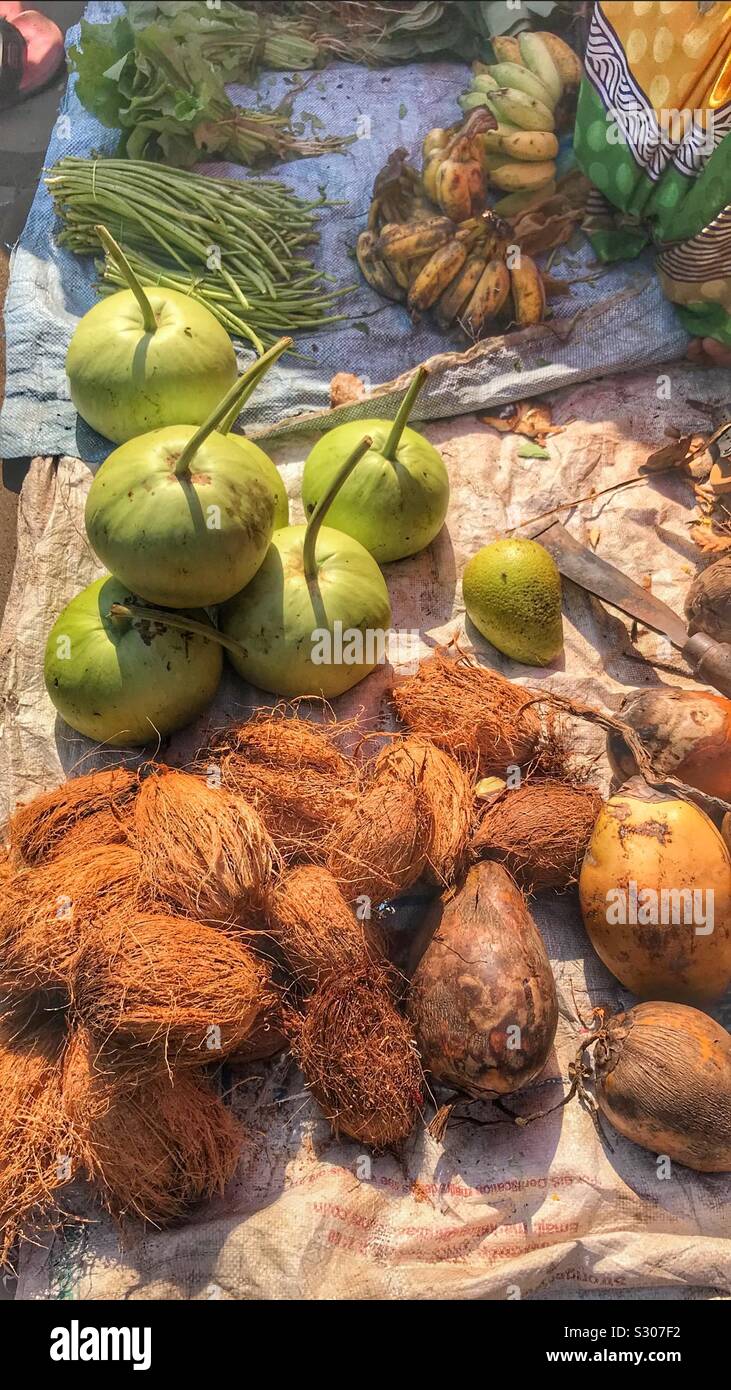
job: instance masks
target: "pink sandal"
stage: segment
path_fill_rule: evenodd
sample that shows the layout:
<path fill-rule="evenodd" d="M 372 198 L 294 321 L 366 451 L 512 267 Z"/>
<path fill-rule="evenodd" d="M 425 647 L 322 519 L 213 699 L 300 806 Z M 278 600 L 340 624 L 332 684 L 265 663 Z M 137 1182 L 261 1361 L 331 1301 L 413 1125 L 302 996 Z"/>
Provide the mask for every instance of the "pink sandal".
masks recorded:
<path fill-rule="evenodd" d="M 0 5 L 0 106 L 5 107 L 16 103 L 44 87 L 57 73 L 63 61 L 64 49 L 62 32 L 53 20 L 37 11 L 25 8 L 15 0 L 1 0 Z"/>

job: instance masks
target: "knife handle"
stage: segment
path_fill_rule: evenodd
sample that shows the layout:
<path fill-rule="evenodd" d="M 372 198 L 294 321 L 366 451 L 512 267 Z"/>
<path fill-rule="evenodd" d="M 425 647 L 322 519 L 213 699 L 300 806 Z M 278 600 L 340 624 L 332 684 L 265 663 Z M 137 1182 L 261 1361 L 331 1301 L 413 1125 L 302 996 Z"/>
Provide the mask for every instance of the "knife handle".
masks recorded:
<path fill-rule="evenodd" d="M 710 685 L 727 697 L 731 697 L 731 645 L 718 642 L 700 631 L 690 638 L 682 649 L 682 655 L 688 663 L 698 679 Z"/>

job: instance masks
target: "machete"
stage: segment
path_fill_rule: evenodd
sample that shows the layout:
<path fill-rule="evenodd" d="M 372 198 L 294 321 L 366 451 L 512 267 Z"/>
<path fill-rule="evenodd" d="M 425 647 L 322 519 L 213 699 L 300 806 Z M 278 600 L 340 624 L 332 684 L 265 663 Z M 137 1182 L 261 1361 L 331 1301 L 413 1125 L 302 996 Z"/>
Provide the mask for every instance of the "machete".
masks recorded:
<path fill-rule="evenodd" d="M 560 522 L 554 522 L 543 530 L 532 533 L 532 539 L 538 540 L 552 555 L 561 574 L 582 588 L 667 638 L 678 649 L 698 680 L 711 685 L 722 694 L 731 698 L 731 645 L 720 643 L 701 632 L 689 637 L 684 621 L 661 601 L 630 579 L 621 571 L 575 540 Z"/>

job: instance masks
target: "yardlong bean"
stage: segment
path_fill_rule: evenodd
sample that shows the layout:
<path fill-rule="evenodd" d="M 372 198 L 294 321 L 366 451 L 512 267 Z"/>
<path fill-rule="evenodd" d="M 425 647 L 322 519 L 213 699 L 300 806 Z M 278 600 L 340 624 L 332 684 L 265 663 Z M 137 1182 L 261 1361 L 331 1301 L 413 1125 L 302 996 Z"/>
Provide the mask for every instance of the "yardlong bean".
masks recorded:
<path fill-rule="evenodd" d="M 232 336 L 245 338 L 259 349 L 291 330 L 317 329 L 348 317 L 334 312 L 338 300 L 353 287 L 332 288 L 332 278 L 302 255 L 302 246 L 318 242 L 317 213 L 327 203 L 301 200 L 284 184 L 272 180 L 212 178 L 146 161 L 105 159 L 94 160 L 66 156 L 45 177 L 63 226 L 56 240 L 79 255 L 100 253 L 101 248 L 94 226 L 103 222 L 119 242 L 143 285 L 172 287 L 205 304 Z M 100 263 L 102 293 L 111 293 L 123 282 L 109 257 Z"/>

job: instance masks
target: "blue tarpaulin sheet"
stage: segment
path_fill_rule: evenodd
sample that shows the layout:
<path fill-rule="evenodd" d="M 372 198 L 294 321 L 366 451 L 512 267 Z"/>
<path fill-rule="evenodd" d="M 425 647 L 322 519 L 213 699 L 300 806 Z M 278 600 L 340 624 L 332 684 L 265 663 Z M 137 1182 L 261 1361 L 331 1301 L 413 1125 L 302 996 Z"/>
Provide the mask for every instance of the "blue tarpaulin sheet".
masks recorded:
<path fill-rule="evenodd" d="M 689 338 L 656 281 L 652 252 L 597 274 L 590 246 L 557 253 L 552 272 L 573 282 L 573 295 L 553 302 L 553 321 L 542 328 L 486 341 L 466 354 L 458 330 L 445 338 L 427 318 L 414 326 L 404 306 L 386 303 L 362 281 L 354 257 L 355 242 L 366 221 L 374 177 L 395 147 L 403 146 L 417 158 L 427 129 L 452 123 L 458 116 L 457 97 L 469 81 L 465 64 L 432 62 L 378 71 L 340 63 L 317 73 L 295 97 L 294 117 L 312 113 L 329 133 L 358 136 L 344 153 L 278 164 L 273 172 L 303 197 L 317 199 L 323 189 L 336 205 L 320 213 L 321 242 L 312 255 L 341 285 L 354 284 L 356 289 L 341 302 L 348 321 L 298 338 L 301 358 L 283 362 L 269 374 L 247 409 L 247 425 L 261 428 L 329 407 L 329 384 L 336 371 L 354 372 L 374 387 L 391 381 L 426 359 L 442 355 L 413 417 L 427 419 L 459 414 L 590 378 L 682 356 Z M 96 463 L 112 448 L 79 421 L 69 396 L 63 361 L 77 321 L 97 298 L 93 257 L 80 258 L 55 244 L 56 221 L 50 195 L 41 181 L 13 260 L 6 304 L 7 369 L 6 396 L 0 422 L 0 456 L 68 453 Z M 76 97 L 71 79 L 47 150 L 46 169 L 66 155 L 89 157 L 114 153 L 118 137 L 86 112 Z M 257 89 L 231 87 L 231 96 L 242 105 L 274 105 L 292 90 L 286 74 L 264 74 Z M 120 4 L 91 3 L 85 14 L 90 22 L 104 22 L 123 10 Z M 255 177 L 247 170 L 227 164 L 204 167 L 241 178 Z M 69 31 L 68 44 L 78 42 L 78 28 Z M 252 355 L 241 345 L 241 366 Z"/>

